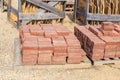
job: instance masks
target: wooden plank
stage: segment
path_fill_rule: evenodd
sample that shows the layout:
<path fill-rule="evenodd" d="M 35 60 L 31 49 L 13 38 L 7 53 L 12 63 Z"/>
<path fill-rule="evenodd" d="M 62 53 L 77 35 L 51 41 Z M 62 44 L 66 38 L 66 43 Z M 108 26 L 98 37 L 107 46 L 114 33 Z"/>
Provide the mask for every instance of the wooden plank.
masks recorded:
<path fill-rule="evenodd" d="M 91 20 L 100 21 L 115 21 L 119 22 L 120 20 L 120 15 L 116 15 L 106 14 L 98 14 L 88 13 L 87 16 L 87 20 Z"/>
<path fill-rule="evenodd" d="M 89 23 L 93 25 L 99 24 L 101 21 L 107 21 L 120 22 L 120 18 L 119 20 L 120 16 L 119 17 L 120 13 L 119 11 L 120 9 L 119 4 L 120 6 L 120 1 L 118 0 L 77 0 L 78 2 L 76 9 L 78 10 L 79 8 L 84 10 L 79 11 L 81 10 L 79 10 L 78 12 L 79 14 L 83 14 L 82 11 L 85 10 L 85 17 L 84 15 L 80 15 L 81 17 L 82 18 L 82 17 L 86 19 L 86 21 L 83 21 L 83 19 L 79 19 L 83 22 L 87 23 L 87 24 Z"/>
<path fill-rule="evenodd" d="M 63 17 L 60 17 L 52 13 L 43 13 L 45 14 L 41 13 L 19 13 L 19 20 L 43 20 L 47 19 L 45 20 L 50 19 L 59 19 L 57 18 L 61 19 Z"/>
<path fill-rule="evenodd" d="M 36 5 L 49 11 L 56 14 L 56 15 L 60 16 L 64 18 L 65 16 L 64 12 L 61 11 L 47 4 L 47 3 L 36 0 L 26 0 L 29 2 Z"/>

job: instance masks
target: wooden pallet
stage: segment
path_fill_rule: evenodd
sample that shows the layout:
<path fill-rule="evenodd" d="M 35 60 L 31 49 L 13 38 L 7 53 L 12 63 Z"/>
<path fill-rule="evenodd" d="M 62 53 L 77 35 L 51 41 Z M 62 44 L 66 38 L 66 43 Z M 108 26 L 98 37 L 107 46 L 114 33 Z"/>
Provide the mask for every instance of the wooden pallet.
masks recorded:
<path fill-rule="evenodd" d="M 93 66 L 98 66 L 107 65 L 111 65 L 120 64 L 120 58 L 109 58 L 97 60 L 92 60 L 92 59 L 88 57 L 91 62 Z"/>
<path fill-rule="evenodd" d="M 21 59 L 21 49 L 20 42 L 19 38 L 15 38 L 14 41 L 14 66 L 22 66 L 23 65 Z M 79 64 L 70 64 L 60 65 L 59 64 L 59 68 L 63 67 L 68 69 L 71 68 L 77 68 L 75 69 L 84 68 L 90 68 L 92 66 L 90 61 L 86 56 L 85 59 Z M 57 65 L 53 65 L 49 65 L 50 68 L 56 68 L 56 66 L 58 67 Z M 39 64 L 39 67 L 42 67 L 46 65 L 42 65 L 40 66 Z M 47 64 L 46 67 L 48 66 Z"/>
<path fill-rule="evenodd" d="M 18 27 L 19 26 L 22 24 L 32 25 L 41 24 L 55 24 L 61 22 L 62 22 L 63 18 L 64 20 L 65 15 L 64 11 L 65 7 L 65 4 L 66 0 L 59 1 L 57 0 L 52 1 L 50 0 L 41 0 L 43 1 L 37 0 L 9 0 L 8 5 L 8 20 L 14 22 L 16 22 Z M 18 4 L 14 5 L 16 4 L 14 3 L 20 3 Z"/>
<path fill-rule="evenodd" d="M 77 7 L 76 5 L 75 10 L 75 11 L 77 19 L 78 19 L 84 23 L 84 24 L 88 24 L 97 25 L 95 24 L 99 25 L 102 21 L 107 21 L 120 22 L 120 13 L 119 9 L 120 11 L 120 5 L 119 7 L 120 3 L 120 0 L 76 0 Z"/>

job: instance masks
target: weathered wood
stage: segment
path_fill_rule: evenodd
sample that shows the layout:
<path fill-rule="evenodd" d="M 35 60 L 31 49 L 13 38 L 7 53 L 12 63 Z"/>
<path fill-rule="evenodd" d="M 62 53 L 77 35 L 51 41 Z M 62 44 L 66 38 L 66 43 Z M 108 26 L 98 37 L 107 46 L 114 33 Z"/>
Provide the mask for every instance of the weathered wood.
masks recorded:
<path fill-rule="evenodd" d="M 56 0 L 50 1 L 52 0 L 17 0 L 19 1 L 17 2 L 14 0 L 9 0 L 8 7 L 9 11 L 8 9 L 8 17 L 9 19 L 7 20 L 11 21 L 16 22 L 18 26 L 21 24 L 36 24 L 45 23 L 43 22 L 51 24 L 57 23 L 62 21 L 65 16 L 64 10 L 65 2 L 67 0 Z M 16 3 L 14 2 L 18 3 L 17 5 L 17 8 L 15 8 L 16 5 L 12 4 L 14 3 Z"/>
<path fill-rule="evenodd" d="M 77 0 L 78 4 L 77 2 L 77 7 L 74 9 L 76 9 L 76 13 L 78 18 L 76 18 L 80 20 L 85 24 L 89 24 L 87 23 L 94 25 L 98 24 L 102 21 L 109 21 L 116 22 L 120 22 L 119 16 L 120 12 L 119 13 L 120 7 L 119 8 L 120 0 Z"/>

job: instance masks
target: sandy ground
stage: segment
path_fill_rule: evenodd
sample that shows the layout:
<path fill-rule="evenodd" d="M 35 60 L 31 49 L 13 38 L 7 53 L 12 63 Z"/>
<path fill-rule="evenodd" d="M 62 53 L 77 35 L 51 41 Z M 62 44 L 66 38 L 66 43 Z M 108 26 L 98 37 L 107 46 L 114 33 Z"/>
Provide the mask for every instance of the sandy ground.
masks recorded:
<path fill-rule="evenodd" d="M 65 65 L 54 65 L 54 67 L 52 67 L 49 65 L 45 66 L 41 65 L 37 66 L 15 66 L 13 65 L 14 61 L 14 38 L 18 37 L 18 30 L 7 21 L 6 17 L 6 13 L 0 13 L 0 80 L 120 80 L 120 64 L 116 65 L 110 65 L 98 66 L 86 68 L 76 68 L 77 65 L 73 65 L 68 68 L 65 67 Z M 71 20 L 68 20 L 68 16 L 67 18 L 64 25 L 68 25 L 68 27 L 71 27 L 70 29 L 72 30 L 73 27 L 71 26 L 74 25 Z"/>

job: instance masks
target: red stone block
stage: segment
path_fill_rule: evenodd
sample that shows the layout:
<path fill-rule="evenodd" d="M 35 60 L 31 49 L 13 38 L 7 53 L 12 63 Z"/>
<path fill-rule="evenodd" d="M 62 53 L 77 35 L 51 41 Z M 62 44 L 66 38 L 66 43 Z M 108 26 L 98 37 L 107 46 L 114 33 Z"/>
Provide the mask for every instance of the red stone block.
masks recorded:
<path fill-rule="evenodd" d="M 117 51 L 117 45 L 106 45 L 105 48 L 105 52 Z"/>
<path fill-rule="evenodd" d="M 108 31 L 102 30 L 100 31 L 102 32 L 104 36 L 112 36 L 113 35 L 112 31 Z"/>
<path fill-rule="evenodd" d="M 120 51 L 120 43 L 118 43 L 117 47 L 117 51 Z"/>
<path fill-rule="evenodd" d="M 47 42 L 51 42 L 51 38 L 49 38 L 39 37 L 38 40 L 40 42 L 44 42 L 42 41 Z"/>
<path fill-rule="evenodd" d="M 44 43 L 47 44 L 51 44 L 51 42 L 52 42 L 50 38 L 46 38 L 42 37 L 40 38 L 39 36 L 38 41 L 41 45 L 41 43 L 44 44 Z"/>
<path fill-rule="evenodd" d="M 118 24 L 114 24 L 115 29 L 116 28 L 120 28 L 120 26 Z"/>
<path fill-rule="evenodd" d="M 80 63 L 82 58 L 80 57 L 68 57 L 67 62 L 69 64 L 79 64 Z"/>
<path fill-rule="evenodd" d="M 81 50 L 81 56 L 84 57 L 86 56 L 86 52 L 82 49 Z"/>
<path fill-rule="evenodd" d="M 79 48 L 68 48 L 67 51 L 69 53 L 81 53 L 81 49 Z"/>
<path fill-rule="evenodd" d="M 38 54 L 38 50 L 22 50 L 22 55 L 37 55 Z"/>
<path fill-rule="evenodd" d="M 47 26 L 42 26 L 42 29 L 45 31 L 50 31 L 48 30 L 52 31 L 56 31 L 54 27 L 52 26 L 45 25 Z"/>
<path fill-rule="evenodd" d="M 30 65 L 35 64 L 37 64 L 37 56 L 38 58 L 37 54 L 38 56 L 38 51 L 36 50 L 23 50 L 22 53 L 22 63 L 25 64 L 32 64 Z"/>
<path fill-rule="evenodd" d="M 103 36 L 103 34 L 99 31 L 100 30 L 94 27 L 96 26 L 90 26 L 89 29 L 91 32 L 98 36 Z"/>
<path fill-rule="evenodd" d="M 77 53 L 73 52 L 75 53 L 68 53 L 68 57 L 81 57 L 81 53 Z"/>
<path fill-rule="evenodd" d="M 97 38 L 93 38 L 91 42 L 92 46 L 92 49 L 95 49 L 93 48 L 98 49 L 104 49 L 105 47 L 105 42 Z"/>
<path fill-rule="evenodd" d="M 38 37 L 36 36 L 27 36 L 21 39 L 23 43 L 24 42 L 27 41 L 32 42 L 36 42 L 37 44 L 37 41 Z"/>
<path fill-rule="evenodd" d="M 114 30 L 114 24 L 111 22 L 102 22 L 101 26 L 102 24 L 102 29 L 106 31 L 110 31 Z"/>
<path fill-rule="evenodd" d="M 113 29 L 112 34 L 111 36 L 115 37 L 116 36 L 120 36 L 120 33 L 114 30 Z"/>
<path fill-rule="evenodd" d="M 67 53 L 58 52 L 54 52 L 54 56 L 63 56 L 67 57 Z"/>
<path fill-rule="evenodd" d="M 47 27 L 52 26 L 52 24 L 40 24 L 41 27 L 45 27 L 43 26 Z"/>
<path fill-rule="evenodd" d="M 67 45 L 64 39 L 64 37 L 60 36 L 56 38 L 52 38 L 53 46 L 54 46 L 54 50 L 57 50 L 65 48 L 66 50 L 67 46 Z"/>
<path fill-rule="evenodd" d="M 39 42 L 39 50 L 53 50 L 53 45 L 48 43 L 43 43 Z"/>
<path fill-rule="evenodd" d="M 117 51 L 113 51 L 109 52 L 105 52 L 104 56 L 104 60 L 106 58 L 115 58 L 116 52 Z"/>
<path fill-rule="evenodd" d="M 67 51 L 67 47 L 66 46 L 60 47 L 55 47 L 54 45 L 54 53 L 66 53 Z"/>
<path fill-rule="evenodd" d="M 66 44 L 67 42 L 68 47 L 74 47 L 81 48 L 81 47 L 80 43 L 78 39 L 66 39 Z"/>
<path fill-rule="evenodd" d="M 97 54 L 87 53 L 87 55 L 90 59 L 95 60 L 105 59 L 104 58 L 104 54 Z"/>
<path fill-rule="evenodd" d="M 29 59 L 27 60 L 32 60 L 35 59 L 33 60 L 37 59 L 37 55 L 35 54 L 29 54 L 23 53 L 22 57 L 24 60 Z"/>
<path fill-rule="evenodd" d="M 38 26 L 36 25 L 32 26 L 30 26 L 30 31 L 31 35 L 39 36 L 43 36 L 44 34 L 44 32 L 38 24 Z"/>
<path fill-rule="evenodd" d="M 109 45 L 113 45 L 117 43 L 118 42 L 111 37 L 109 36 L 101 36 L 103 37 L 99 37 L 108 45 L 109 43 Z"/>
<path fill-rule="evenodd" d="M 23 37 L 27 37 L 32 35 L 29 33 L 23 33 Z"/>
<path fill-rule="evenodd" d="M 74 34 L 70 33 L 68 36 L 64 36 L 66 41 L 67 38 L 68 39 L 77 39 L 77 38 Z"/>
<path fill-rule="evenodd" d="M 120 28 L 115 28 L 115 32 L 116 30 L 119 34 L 120 32 Z"/>
<path fill-rule="evenodd" d="M 52 30 L 45 30 L 45 36 L 46 38 L 57 37 L 58 35 L 56 31 Z"/>
<path fill-rule="evenodd" d="M 21 26 L 22 33 L 29 33 L 30 31 L 30 27 L 26 25 L 22 25 L 24 26 Z"/>
<path fill-rule="evenodd" d="M 51 50 L 46 50 L 42 51 L 39 51 L 39 56 L 42 57 L 48 57 L 53 56 L 53 51 Z"/>
<path fill-rule="evenodd" d="M 52 56 L 52 64 L 66 64 L 66 57 L 64 56 Z"/>
<path fill-rule="evenodd" d="M 40 36 L 44 36 L 44 31 L 42 30 L 34 29 L 30 29 L 31 35 Z"/>
<path fill-rule="evenodd" d="M 34 60 L 24 59 L 22 61 L 23 66 L 24 65 L 33 65 L 37 64 L 36 60 L 32 59 Z"/>
<path fill-rule="evenodd" d="M 38 64 L 43 65 L 50 65 L 51 63 L 51 56 L 47 57 L 45 57 L 39 56 L 38 59 Z"/>
<path fill-rule="evenodd" d="M 116 58 L 120 58 L 120 51 L 117 51 L 115 56 Z"/>
<path fill-rule="evenodd" d="M 35 29 L 41 30 L 42 29 L 40 25 L 27 25 L 31 28 L 29 29 L 34 29 L 37 30 Z"/>
<path fill-rule="evenodd" d="M 23 43 L 22 46 L 22 50 L 38 50 L 38 44 L 36 43 L 34 43 L 27 41 Z"/>
<path fill-rule="evenodd" d="M 54 26 L 55 30 L 56 28 L 56 31 L 60 37 L 61 36 L 69 35 L 70 31 L 64 26 L 60 25 L 61 26 Z"/>
<path fill-rule="evenodd" d="M 104 55 L 104 51 L 105 53 L 104 49 L 93 49 L 92 52 L 92 54 L 100 54 Z"/>
<path fill-rule="evenodd" d="M 52 38 L 53 43 L 57 43 L 61 42 L 65 43 L 65 40 L 63 36 L 60 36 Z"/>

